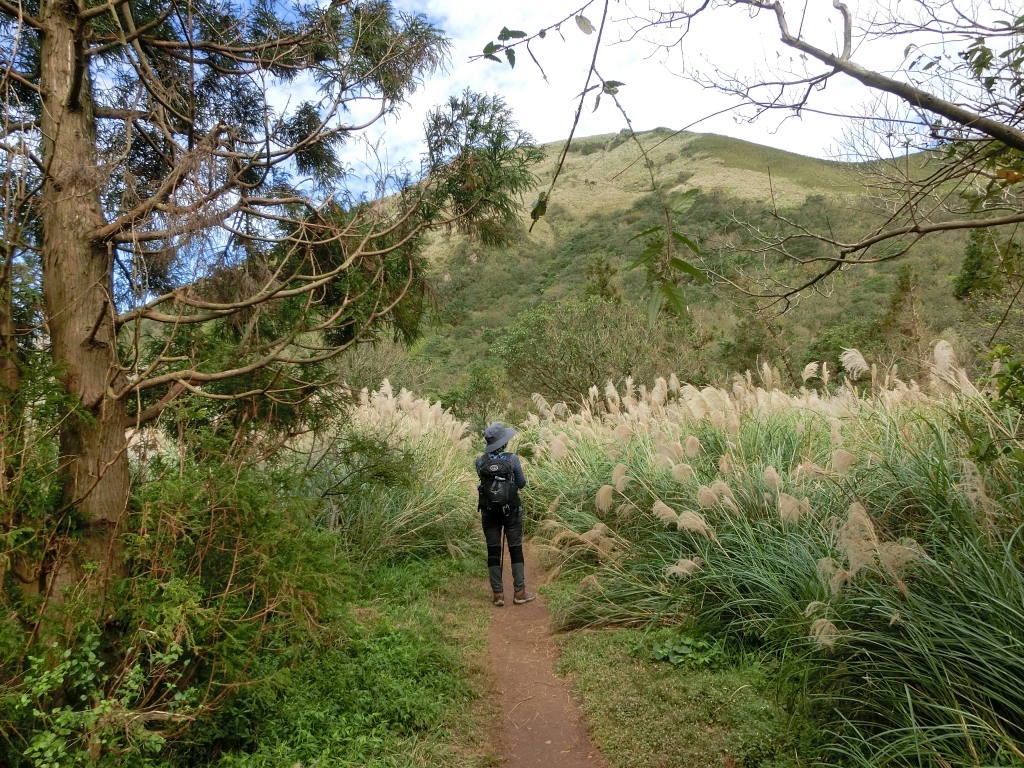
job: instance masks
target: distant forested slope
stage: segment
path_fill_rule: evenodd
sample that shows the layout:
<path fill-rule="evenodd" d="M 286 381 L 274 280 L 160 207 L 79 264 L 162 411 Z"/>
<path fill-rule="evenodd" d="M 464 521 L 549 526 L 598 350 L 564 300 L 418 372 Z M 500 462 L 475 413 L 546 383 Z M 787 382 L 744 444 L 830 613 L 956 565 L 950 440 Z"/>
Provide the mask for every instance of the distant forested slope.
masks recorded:
<path fill-rule="evenodd" d="M 918 362 L 938 335 L 948 338 L 967 363 L 984 346 L 1004 304 L 997 291 L 978 290 L 959 300 L 954 296 L 970 236 L 966 231 L 926 239 L 897 261 L 847 269 L 778 318 L 755 316 L 737 292 L 695 284 L 683 286 L 691 313 L 684 320 L 662 315 L 653 329 L 646 321 L 643 271 L 624 269 L 642 247 L 633 235 L 664 220 L 659 196 L 670 203 L 689 190 L 700 190 L 679 226 L 700 242 L 706 261 L 727 270 L 760 268 L 756 258 L 720 246 L 750 241 L 747 225 L 769 226 L 773 204 L 792 221 L 841 234 L 863 233 L 880 216 L 867 188 L 870 167 L 809 158 L 722 136 L 657 130 L 638 136 L 649 150 L 650 170 L 626 132 L 575 140 L 543 219 L 527 234 L 528 218 L 513 247 L 493 250 L 454 234 L 436 239 L 428 249 L 432 310 L 424 336 L 409 349 L 386 342 L 351 356 L 346 374 L 351 385 L 372 386 L 383 377 L 442 399 L 466 417 L 481 421 L 524 401 L 534 390 L 557 400 L 629 372 L 640 378 L 671 370 L 695 382 L 715 381 L 768 362 L 786 378 L 797 379 L 806 362 L 827 360 L 834 371 L 842 348 L 855 346 L 881 365 L 898 364 L 901 378 L 918 378 L 924 373 Z M 545 145 L 545 159 L 536 166 L 540 189 L 548 186 L 563 143 Z M 1012 312 L 999 340 L 1014 341 L 1019 321 Z M 793 267 L 775 265 L 778 276 Z"/>

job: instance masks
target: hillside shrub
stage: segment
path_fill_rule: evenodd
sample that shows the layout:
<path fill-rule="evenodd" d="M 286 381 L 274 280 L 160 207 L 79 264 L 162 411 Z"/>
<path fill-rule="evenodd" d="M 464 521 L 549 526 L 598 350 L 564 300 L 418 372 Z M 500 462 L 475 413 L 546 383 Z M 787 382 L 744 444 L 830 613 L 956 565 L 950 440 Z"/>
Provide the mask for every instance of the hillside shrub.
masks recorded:
<path fill-rule="evenodd" d="M 499 334 L 492 348 L 505 364 L 510 388 L 526 396 L 536 391 L 551 399 L 569 402 L 577 400 L 588 388 L 610 376 L 618 381 L 627 376 L 642 378 L 651 376 L 659 360 L 669 353 L 669 338 L 663 326 L 650 326 L 639 309 L 627 303 L 619 303 L 595 297 L 585 300 L 571 299 L 519 313 L 511 324 Z"/>

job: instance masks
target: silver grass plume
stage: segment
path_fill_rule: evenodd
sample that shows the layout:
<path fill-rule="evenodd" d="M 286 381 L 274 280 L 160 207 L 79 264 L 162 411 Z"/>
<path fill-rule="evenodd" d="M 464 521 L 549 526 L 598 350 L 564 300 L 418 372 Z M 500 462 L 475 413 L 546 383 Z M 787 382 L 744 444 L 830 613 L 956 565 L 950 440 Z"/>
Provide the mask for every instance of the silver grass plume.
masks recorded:
<path fill-rule="evenodd" d="M 701 444 L 697 437 L 691 435 L 686 438 L 684 446 L 686 455 L 691 458 L 696 457 L 702 450 Z"/>
<path fill-rule="evenodd" d="M 679 515 L 669 506 L 660 500 L 655 502 L 652 510 L 652 514 L 664 523 L 671 524 L 678 524 L 679 520 Z"/>
<path fill-rule="evenodd" d="M 683 578 L 691 575 L 702 568 L 704 561 L 699 556 L 691 559 L 687 558 L 680 559 L 676 564 L 669 566 L 666 570 L 666 575 L 670 577 L 673 576 Z"/>
<path fill-rule="evenodd" d="M 806 496 L 803 500 L 799 500 L 795 497 L 789 494 L 780 492 L 777 504 L 780 516 L 783 522 L 798 522 L 801 516 L 810 513 L 809 499 Z"/>
<path fill-rule="evenodd" d="M 840 634 L 838 629 L 828 620 L 823 618 L 819 618 L 812 623 L 810 631 L 812 637 L 818 645 L 829 648 L 833 647 Z"/>
<path fill-rule="evenodd" d="M 620 403 L 620 396 L 615 386 L 611 380 L 606 383 L 605 390 L 605 396 L 608 401 L 617 405 Z"/>
<path fill-rule="evenodd" d="M 725 417 L 721 411 L 715 410 L 711 412 L 710 419 L 713 426 L 721 431 L 725 431 L 726 427 Z"/>
<path fill-rule="evenodd" d="M 848 474 L 853 465 L 858 461 L 858 458 L 853 454 L 841 448 L 837 448 L 833 454 L 832 461 L 833 469 L 839 474 L 844 476 Z"/>
<path fill-rule="evenodd" d="M 805 366 L 801 374 L 803 382 L 807 383 L 810 379 L 818 377 L 819 362 L 811 362 Z"/>
<path fill-rule="evenodd" d="M 679 514 L 677 520 L 677 529 L 700 535 L 706 537 L 714 538 L 714 533 L 703 516 L 696 512 L 687 510 Z"/>
<path fill-rule="evenodd" d="M 619 442 L 626 442 L 634 433 L 632 429 L 627 425 L 621 424 L 616 427 L 613 433 L 614 438 Z"/>
<path fill-rule="evenodd" d="M 686 482 L 695 472 L 689 464 L 677 464 L 672 470 L 672 475 L 674 479 L 680 482 Z"/>
<path fill-rule="evenodd" d="M 808 618 L 819 610 L 826 607 L 826 604 L 820 601 L 813 601 L 809 603 L 802 613 L 803 616 Z"/>
<path fill-rule="evenodd" d="M 730 487 L 723 480 L 717 480 L 710 485 L 710 489 L 717 498 L 728 499 L 731 501 L 735 502 L 735 497 Z"/>
<path fill-rule="evenodd" d="M 774 467 L 769 465 L 763 470 L 763 478 L 770 487 L 777 490 L 782 484 L 782 479 Z"/>
<path fill-rule="evenodd" d="M 941 379 L 951 380 L 955 378 L 958 366 L 956 355 L 952 345 L 947 341 L 943 340 L 939 340 L 936 344 L 933 351 L 935 373 Z"/>
<path fill-rule="evenodd" d="M 719 498 L 708 486 L 702 485 L 698 489 L 697 496 L 697 500 L 700 506 L 707 508 L 716 507 L 719 503 Z"/>
<path fill-rule="evenodd" d="M 613 486 L 605 484 L 601 487 L 595 497 L 595 505 L 598 511 L 603 512 L 607 512 L 611 507 L 613 499 L 613 495 L 615 490 Z"/>
<path fill-rule="evenodd" d="M 859 502 L 854 502 L 849 508 L 846 520 L 838 532 L 838 546 L 846 555 L 848 562 L 848 570 L 852 576 L 856 576 L 862 569 L 875 563 L 879 541 L 872 521 L 866 509 Z"/>
<path fill-rule="evenodd" d="M 543 396 L 539 393 L 533 393 L 531 398 L 541 415 L 546 417 L 550 415 L 551 411 L 549 404 Z"/>
<path fill-rule="evenodd" d="M 676 374 L 672 373 L 669 379 L 669 391 L 673 394 L 677 396 L 680 394 L 681 389 L 680 382 Z"/>
<path fill-rule="evenodd" d="M 612 474 L 612 479 L 613 483 L 616 483 L 627 473 L 628 469 L 627 465 L 620 463 L 614 467 Z"/>
<path fill-rule="evenodd" d="M 870 369 L 862 354 L 856 348 L 844 348 L 839 358 L 842 365 L 847 372 L 852 380 L 856 380 L 865 373 L 869 372 Z"/>
<path fill-rule="evenodd" d="M 726 427 L 728 432 L 735 435 L 739 433 L 740 429 L 740 421 L 738 416 L 735 412 L 731 412 L 727 420 Z"/>

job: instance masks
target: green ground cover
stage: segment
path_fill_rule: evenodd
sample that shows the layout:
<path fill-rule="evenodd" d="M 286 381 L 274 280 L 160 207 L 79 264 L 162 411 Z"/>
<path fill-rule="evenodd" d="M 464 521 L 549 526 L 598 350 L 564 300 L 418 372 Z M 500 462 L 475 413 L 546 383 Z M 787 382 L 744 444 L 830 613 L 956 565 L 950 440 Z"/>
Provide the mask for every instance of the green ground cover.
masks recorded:
<path fill-rule="evenodd" d="M 817 754 L 806 725 L 791 718 L 775 701 L 775 691 L 764 669 L 752 659 L 715 659 L 712 663 L 695 654 L 693 660 L 656 660 L 654 650 L 673 645 L 677 632 L 650 632 L 634 629 L 571 632 L 561 638 L 560 672 L 572 675 L 594 738 L 613 768 L 717 768 L 725 764 L 751 768 L 784 768 L 808 764 Z"/>

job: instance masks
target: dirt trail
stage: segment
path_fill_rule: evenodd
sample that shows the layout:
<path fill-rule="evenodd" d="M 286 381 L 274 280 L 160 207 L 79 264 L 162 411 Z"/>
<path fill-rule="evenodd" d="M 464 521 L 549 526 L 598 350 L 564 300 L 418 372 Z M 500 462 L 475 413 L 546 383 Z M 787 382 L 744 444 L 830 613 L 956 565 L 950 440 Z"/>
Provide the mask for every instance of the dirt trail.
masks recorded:
<path fill-rule="evenodd" d="M 505 557 L 505 608 L 495 608 L 488 639 L 488 652 L 497 690 L 501 698 L 502 719 L 500 741 L 505 759 L 504 768 L 534 768 L 539 765 L 554 768 L 604 768 L 606 764 L 598 749 L 589 742 L 580 706 L 572 696 L 570 682 L 554 674 L 553 665 L 558 652 L 551 635 L 551 616 L 541 597 L 526 605 L 512 605 L 511 575 L 506 552 Z M 526 551 L 526 576 L 528 588 L 534 591 L 543 578 L 528 545 Z"/>

